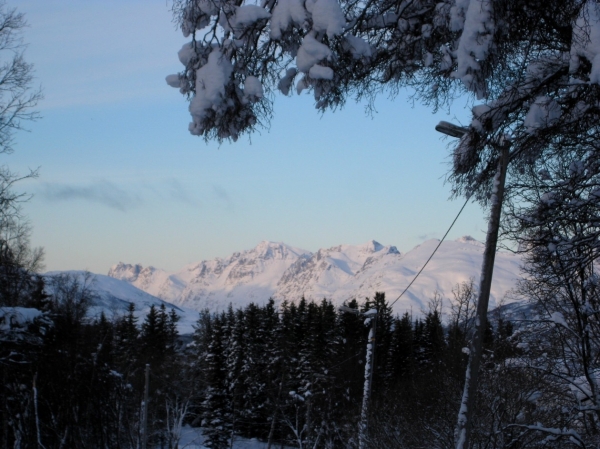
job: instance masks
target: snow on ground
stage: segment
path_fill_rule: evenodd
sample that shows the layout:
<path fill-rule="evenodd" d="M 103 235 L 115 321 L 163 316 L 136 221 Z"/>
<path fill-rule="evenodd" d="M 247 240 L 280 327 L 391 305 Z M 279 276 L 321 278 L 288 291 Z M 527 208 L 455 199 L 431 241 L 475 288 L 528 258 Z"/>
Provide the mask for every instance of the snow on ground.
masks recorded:
<path fill-rule="evenodd" d="M 182 430 L 182 434 L 178 449 L 203 449 L 206 447 L 202 445 L 204 438 L 201 429 L 188 426 L 184 426 Z M 267 447 L 267 442 L 261 442 L 255 439 L 246 439 L 238 437 L 234 437 L 233 449 L 263 449 Z M 275 446 L 279 448 L 279 445 Z"/>

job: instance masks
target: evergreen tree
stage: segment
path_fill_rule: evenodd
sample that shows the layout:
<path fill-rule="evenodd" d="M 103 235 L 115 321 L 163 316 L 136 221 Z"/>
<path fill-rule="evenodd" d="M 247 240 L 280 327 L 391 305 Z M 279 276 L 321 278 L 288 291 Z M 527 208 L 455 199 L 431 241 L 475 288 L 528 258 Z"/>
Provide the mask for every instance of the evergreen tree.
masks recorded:
<path fill-rule="evenodd" d="M 228 389 L 226 355 L 227 329 L 227 318 L 225 314 L 221 314 L 213 319 L 211 325 L 212 333 L 209 337 L 208 348 L 203 360 L 206 385 L 204 399 L 202 405 L 202 425 L 206 439 L 204 445 L 212 449 L 224 449 L 228 447 L 228 443 L 232 435 L 231 397 Z"/>
<path fill-rule="evenodd" d="M 267 417 L 265 409 L 267 405 L 267 389 L 275 386 L 267 382 L 269 374 L 269 361 L 264 352 L 267 348 L 265 338 L 265 327 L 264 311 L 252 302 L 245 308 L 243 317 L 244 339 L 244 362 L 242 368 L 242 373 L 246 387 L 243 396 L 243 415 L 248 430 L 252 425 L 254 435 L 259 435 L 264 439 L 267 435 Z"/>
<path fill-rule="evenodd" d="M 463 378 L 468 359 L 468 354 L 466 350 L 468 347 L 467 337 L 463 331 L 463 327 L 454 322 L 451 322 L 448 328 L 447 345 L 447 351 L 445 361 L 449 374 L 458 378 Z"/>
<path fill-rule="evenodd" d="M 495 340 L 494 355 L 496 359 L 501 361 L 509 357 L 515 356 L 518 353 L 514 342 L 511 341 L 511 337 L 513 333 L 514 327 L 511 321 L 507 321 L 502 318 L 500 318 L 497 323 L 497 332 Z"/>
<path fill-rule="evenodd" d="M 213 333 L 213 317 L 207 308 L 199 313 L 199 317 L 194 327 L 194 331 L 192 336 L 193 340 L 192 344 L 188 346 L 188 357 L 187 362 L 189 366 L 188 372 L 190 373 L 193 387 L 199 397 L 204 398 L 208 384 L 207 378 L 206 361 L 209 348 Z M 192 405 L 192 414 L 194 418 L 192 425 L 199 426 L 203 418 L 204 410 L 200 403 Z"/>
<path fill-rule="evenodd" d="M 404 383 L 411 380 L 414 372 L 414 337 L 412 320 L 407 311 L 401 318 L 394 319 L 393 332 L 392 336 L 389 367 L 387 371 L 391 373 L 391 379 L 390 386 L 396 385 L 400 382 Z"/>
<path fill-rule="evenodd" d="M 135 307 L 134 303 L 130 303 L 126 315 L 118 319 L 115 328 L 115 344 L 117 349 L 117 353 L 120 354 L 124 369 L 128 365 L 135 364 L 135 360 L 137 355 L 138 343 L 138 338 L 140 333 L 137 325 L 138 319 L 135 315 Z"/>
<path fill-rule="evenodd" d="M 171 351 L 175 351 L 178 346 L 178 340 L 179 334 L 177 324 L 181 319 L 173 307 L 171 309 L 168 316 L 166 328 L 167 340 L 167 350 Z"/>
<path fill-rule="evenodd" d="M 385 298 L 385 293 L 381 292 L 376 292 L 372 300 L 368 298 L 363 306 L 363 312 L 372 309 L 377 310 L 376 339 L 376 345 L 374 353 L 373 383 L 372 384 L 373 396 L 376 397 L 383 393 L 390 381 L 391 375 L 388 369 L 390 364 L 389 359 L 391 351 L 393 328 L 393 317 L 391 308 Z"/>
<path fill-rule="evenodd" d="M 438 310 L 432 310 L 425 316 L 423 342 L 423 352 L 425 365 L 431 370 L 439 370 L 443 362 L 444 355 L 446 348 L 446 343 L 444 335 L 444 330 Z"/>
<path fill-rule="evenodd" d="M 226 379 L 228 394 L 231 401 L 231 420 L 232 432 L 237 432 L 241 434 L 245 434 L 244 425 L 239 422 L 244 417 L 244 396 L 250 386 L 247 382 L 247 378 L 243 372 L 243 369 L 246 357 L 244 317 L 244 310 L 239 309 L 234 312 L 232 305 L 229 304 L 226 315 L 226 327 L 225 334 L 228 335 L 225 352 L 226 356 Z"/>
<path fill-rule="evenodd" d="M 263 422 L 268 425 L 268 431 L 264 436 L 270 446 L 274 441 L 280 437 L 281 429 L 279 416 L 282 397 L 284 391 L 285 371 L 285 367 L 283 363 L 283 347 L 282 340 L 281 323 L 278 311 L 272 297 L 263 308 L 261 317 L 262 321 L 261 329 L 264 348 L 264 352 L 262 356 L 264 365 L 262 376 L 266 385 L 264 403 L 262 409 Z"/>
<path fill-rule="evenodd" d="M 345 397 L 348 401 L 353 400 L 357 411 L 360 407 L 364 378 L 364 363 L 367 334 L 364 324 L 364 320 L 360 315 L 349 313 L 340 313 L 338 316 L 338 325 L 341 343 L 341 349 L 339 354 L 338 369 L 346 389 Z M 359 306 L 357 301 L 354 299 L 348 302 L 347 306 L 358 310 Z"/>
<path fill-rule="evenodd" d="M 166 349 L 166 343 L 165 320 L 161 316 L 161 312 L 152 304 L 141 326 L 140 341 L 142 358 L 143 364 L 149 363 L 153 369 L 160 366 L 164 358 Z"/>
<path fill-rule="evenodd" d="M 425 322 L 418 317 L 414 322 L 413 330 L 414 340 L 413 350 L 414 358 L 418 371 L 422 370 L 425 363 L 427 359 L 426 348 L 427 345 L 425 331 Z"/>

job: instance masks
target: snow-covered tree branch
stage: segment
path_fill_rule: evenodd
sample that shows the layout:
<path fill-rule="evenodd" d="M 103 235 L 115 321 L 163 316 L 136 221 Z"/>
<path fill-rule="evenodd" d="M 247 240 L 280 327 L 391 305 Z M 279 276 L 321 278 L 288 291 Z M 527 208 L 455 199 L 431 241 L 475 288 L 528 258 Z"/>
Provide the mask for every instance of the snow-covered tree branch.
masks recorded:
<path fill-rule="evenodd" d="M 190 99 L 191 132 L 209 139 L 235 139 L 261 125 L 267 125 L 272 114 L 271 103 L 275 93 L 312 91 L 317 109 L 334 109 L 350 98 L 365 98 L 372 102 L 378 92 L 386 90 L 392 93 L 403 87 L 411 88 L 419 99 L 435 108 L 447 106 L 459 95 L 469 92 L 476 103 L 468 133 L 456 146 L 450 178 L 456 194 L 475 194 L 480 201 L 487 202 L 498 155 L 497 147 L 507 135 L 512 140 L 511 171 L 513 177 L 527 165 L 551 157 L 557 143 L 566 136 L 597 134 L 600 70 L 600 18 L 597 1 L 539 1 L 449 0 L 441 2 L 426 0 L 375 0 L 358 2 L 350 0 L 272 0 L 268 1 L 178 0 L 174 3 L 176 22 L 189 41 L 178 53 L 185 70 L 166 79 Z"/>

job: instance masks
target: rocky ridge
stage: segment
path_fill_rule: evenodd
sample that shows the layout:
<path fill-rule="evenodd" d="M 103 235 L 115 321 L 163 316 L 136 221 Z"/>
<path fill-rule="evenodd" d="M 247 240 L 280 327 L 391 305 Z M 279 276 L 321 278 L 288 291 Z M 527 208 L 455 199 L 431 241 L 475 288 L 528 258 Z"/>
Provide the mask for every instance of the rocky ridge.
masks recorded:
<path fill-rule="evenodd" d="M 262 304 L 271 297 L 278 301 L 297 301 L 303 296 L 308 299 L 319 300 L 325 297 L 338 304 L 353 298 L 361 300 L 379 291 L 384 291 L 390 302 L 397 298 L 425 262 L 439 241 L 429 239 L 406 253 L 400 253 L 395 246 L 385 246 L 373 240 L 362 245 L 341 245 L 317 251 L 313 253 L 284 244 L 264 241 L 251 250 L 237 252 L 226 258 L 218 258 L 189 265 L 176 272 L 168 272 L 152 267 L 119 263 L 110 269 L 108 276 L 127 282 L 148 293 L 176 305 L 198 310 L 222 311 L 231 303 L 235 307 L 242 307 L 251 302 Z M 450 298 L 452 289 L 458 283 L 473 278 L 478 282 L 484 245 L 468 236 L 456 240 L 444 242 L 430 263 L 410 289 L 394 306 L 394 312 L 417 311 L 427 308 L 427 302 L 437 290 L 444 298 Z M 496 257 L 495 272 L 489 306 L 494 307 L 515 284 L 519 274 L 520 258 L 508 252 L 499 252 Z"/>

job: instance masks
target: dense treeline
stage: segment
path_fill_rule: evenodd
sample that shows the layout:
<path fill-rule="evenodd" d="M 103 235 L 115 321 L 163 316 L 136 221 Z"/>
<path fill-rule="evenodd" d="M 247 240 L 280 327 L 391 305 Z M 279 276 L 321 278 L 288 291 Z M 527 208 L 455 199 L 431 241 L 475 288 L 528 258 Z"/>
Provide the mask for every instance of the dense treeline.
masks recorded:
<path fill-rule="evenodd" d="M 3 288 L 0 297 L 0 448 L 141 448 L 144 406 L 148 412 L 148 447 L 176 448 L 184 424 L 203 427 L 207 448 L 229 448 L 236 437 L 259 438 L 270 447 L 327 448 L 357 448 L 364 378 L 368 326 L 363 316 L 338 312 L 329 300 L 255 304 L 217 314 L 201 312 L 193 336 L 178 336 L 176 313 L 163 306 L 153 308 L 141 319 L 132 305 L 124 315 L 110 320 L 103 315 L 90 319 L 94 295 L 89 277 L 43 278 L 23 271 L 19 291 Z M 520 283 L 520 294 L 532 299 L 517 328 L 498 311 L 492 312 L 485 339 L 485 356 L 479 388 L 471 448 L 598 447 L 597 370 L 599 331 L 595 314 L 600 306 L 598 283 L 592 275 L 584 284 L 571 277 L 550 290 L 534 278 Z M 453 448 L 456 413 L 460 402 L 477 293 L 472 281 L 455 286 L 451 307 L 442 323 L 441 297 L 431 298 L 428 311 L 414 315 L 394 316 L 382 292 L 360 303 L 352 300 L 347 306 L 365 311 L 378 310 L 372 399 L 370 404 L 366 448 Z M 145 370 L 149 364 L 149 401 L 144 404 Z M 577 311 L 569 301 L 582 305 Z"/>
<path fill-rule="evenodd" d="M 199 389 L 204 391 L 204 401 L 195 411 L 208 437 L 207 446 L 215 448 L 228 447 L 228 440 L 235 435 L 260 438 L 269 442 L 296 447 L 355 447 L 357 438 L 364 379 L 364 363 L 367 333 L 365 319 L 353 314 L 339 313 L 326 298 L 319 303 L 301 300 L 297 303 L 282 302 L 278 310 L 272 300 L 262 308 L 252 304 L 242 310 L 230 310 L 219 315 L 203 314 L 194 337 L 194 359 L 199 371 Z M 475 293 L 471 282 L 456 287 L 455 295 L 458 300 L 451 314 L 451 323 L 444 325 L 441 318 L 441 298 L 434 298 L 426 314 L 413 317 L 407 313 L 402 316 L 393 316 L 382 292 L 360 304 L 352 300 L 347 306 L 363 310 L 376 309 L 378 313 L 372 401 L 370 412 L 371 445 L 375 447 L 421 447 L 426 432 L 439 425 L 446 427 L 448 442 L 452 445 L 454 418 L 458 407 L 467 358 L 463 351 L 470 329 Z M 495 322 L 495 330 L 490 324 L 486 337 L 489 363 L 494 365 L 517 351 L 509 340 L 513 326 L 499 317 Z M 390 425 L 404 438 L 404 443 L 387 441 L 382 434 Z M 408 430 L 416 437 L 415 446 L 408 440 Z M 400 417 L 407 421 L 390 423 Z"/>
<path fill-rule="evenodd" d="M 283 302 L 278 306 L 271 300 L 263 306 L 251 305 L 219 314 L 201 313 L 192 339 L 178 336 L 176 312 L 153 306 L 143 320 L 136 318 L 133 304 L 124 316 L 110 320 L 103 315 L 89 319 L 89 305 L 95 300 L 90 279 L 61 276 L 50 281 L 32 275 L 29 290 L 20 292 L 18 303 L 1 303 L 0 398 L 2 408 L 1 447 L 42 447 L 139 448 L 143 433 L 142 420 L 145 366 L 149 364 L 148 438 L 150 447 L 176 447 L 184 423 L 204 427 L 207 447 L 226 448 L 236 436 L 253 437 L 275 444 L 296 447 L 349 447 L 356 446 L 363 388 L 367 328 L 361 316 L 339 312 L 325 299 L 318 304 L 301 298 L 297 303 Z M 458 301 L 449 326 L 442 325 L 439 299 L 431 302 L 430 311 L 422 316 L 393 316 L 382 292 L 360 304 L 352 300 L 348 305 L 362 310 L 377 309 L 377 330 L 370 432 L 373 438 L 392 420 L 402 416 L 408 421 L 401 426 L 414 430 L 446 413 L 446 432 L 451 431 L 466 362 L 465 347 L 474 295 L 472 284 L 465 284 L 455 291 Z M 487 347 L 497 352 L 511 332 L 510 325 L 499 323 L 500 332 L 489 329 Z M 36 311 L 26 322 L 15 318 Z"/>

